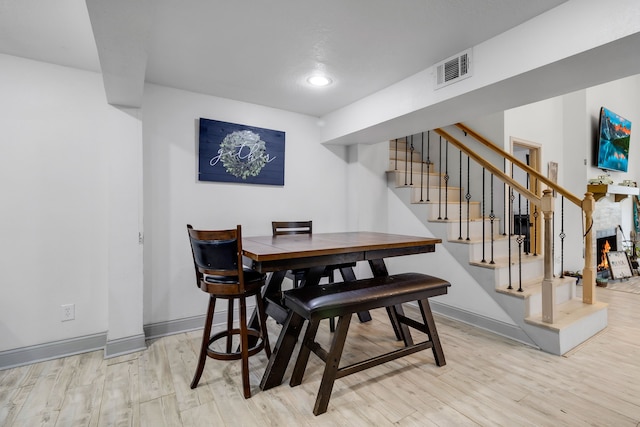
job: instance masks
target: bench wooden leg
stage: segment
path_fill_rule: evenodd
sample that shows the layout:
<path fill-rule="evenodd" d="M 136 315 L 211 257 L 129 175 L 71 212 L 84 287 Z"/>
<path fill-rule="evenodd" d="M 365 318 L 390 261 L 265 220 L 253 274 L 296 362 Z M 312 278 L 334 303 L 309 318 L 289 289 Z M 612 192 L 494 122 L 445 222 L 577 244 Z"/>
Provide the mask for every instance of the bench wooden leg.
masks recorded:
<path fill-rule="evenodd" d="M 405 314 L 401 304 L 396 306 L 386 307 L 386 310 L 395 334 L 398 340 L 403 340 L 405 346 L 409 346 L 414 344 L 409 328 L 407 325 L 399 321 L 398 315 L 404 316 Z"/>
<path fill-rule="evenodd" d="M 345 315 L 339 317 L 336 331 L 331 342 L 330 350 L 327 354 L 325 362 L 325 368 L 313 411 L 314 415 L 318 415 L 326 412 L 330 398 L 333 386 L 339 366 L 342 353 L 346 339 L 351 319 L 351 314 Z"/>
<path fill-rule="evenodd" d="M 429 338 L 432 343 L 432 349 L 435 361 L 437 366 L 445 366 L 446 364 L 444 353 L 440 342 L 435 323 L 429 304 L 428 299 L 420 300 L 418 302 L 424 323 L 427 327 Z"/>

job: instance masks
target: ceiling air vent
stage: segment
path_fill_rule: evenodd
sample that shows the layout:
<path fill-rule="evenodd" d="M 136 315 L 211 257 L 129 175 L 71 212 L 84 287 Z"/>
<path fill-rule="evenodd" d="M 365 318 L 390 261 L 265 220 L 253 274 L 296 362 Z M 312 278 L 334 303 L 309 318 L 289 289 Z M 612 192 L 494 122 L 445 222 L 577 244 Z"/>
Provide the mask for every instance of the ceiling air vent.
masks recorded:
<path fill-rule="evenodd" d="M 461 53 L 436 64 L 436 89 L 446 86 L 469 77 L 472 75 L 471 58 L 471 48 Z"/>

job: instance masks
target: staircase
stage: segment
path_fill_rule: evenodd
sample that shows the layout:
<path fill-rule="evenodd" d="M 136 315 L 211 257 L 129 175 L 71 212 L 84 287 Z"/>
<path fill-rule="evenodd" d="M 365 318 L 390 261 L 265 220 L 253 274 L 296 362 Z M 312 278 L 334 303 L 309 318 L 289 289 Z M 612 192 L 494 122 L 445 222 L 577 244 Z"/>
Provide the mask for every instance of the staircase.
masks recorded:
<path fill-rule="evenodd" d="M 590 304 L 577 297 L 576 277 L 551 277 L 546 285 L 552 292 L 543 297 L 543 284 L 545 276 L 545 258 L 543 254 L 523 254 L 521 236 L 503 233 L 502 218 L 487 213 L 483 206 L 486 201 L 474 200 L 462 186 L 453 186 L 448 183 L 451 170 L 445 175 L 442 168 L 432 160 L 425 162 L 421 153 L 403 139 L 390 141 L 388 177 L 389 186 L 421 216 L 427 227 L 435 236 L 441 238 L 446 249 L 455 257 L 460 267 L 466 269 L 478 284 L 510 317 L 519 330 L 509 334 L 512 338 L 553 354 L 562 355 L 605 328 L 607 324 L 607 305 L 597 302 Z M 543 320 L 543 298 L 549 299 L 555 305 L 552 323 Z"/>

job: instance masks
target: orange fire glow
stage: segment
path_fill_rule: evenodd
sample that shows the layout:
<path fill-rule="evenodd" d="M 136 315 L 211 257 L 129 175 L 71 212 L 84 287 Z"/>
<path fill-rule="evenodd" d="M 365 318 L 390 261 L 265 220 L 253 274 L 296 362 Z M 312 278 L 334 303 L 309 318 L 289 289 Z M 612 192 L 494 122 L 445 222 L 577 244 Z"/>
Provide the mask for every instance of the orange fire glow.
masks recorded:
<path fill-rule="evenodd" d="M 606 240 L 603 246 L 603 248 L 601 252 L 601 260 L 600 264 L 596 267 L 600 270 L 608 269 L 609 267 L 608 263 L 607 254 L 610 251 L 611 247 L 608 240 Z"/>

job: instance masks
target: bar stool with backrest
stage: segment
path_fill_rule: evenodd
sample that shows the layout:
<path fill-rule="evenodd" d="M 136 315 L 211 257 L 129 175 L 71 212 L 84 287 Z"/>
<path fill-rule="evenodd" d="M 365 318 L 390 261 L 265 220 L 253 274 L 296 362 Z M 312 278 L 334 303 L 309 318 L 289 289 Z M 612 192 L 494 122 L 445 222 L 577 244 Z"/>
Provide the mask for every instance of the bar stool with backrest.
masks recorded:
<path fill-rule="evenodd" d="M 197 286 L 203 291 L 209 294 L 209 302 L 197 368 L 191 384 L 192 390 L 197 386 L 203 372 L 207 357 L 220 360 L 242 360 L 242 377 L 244 398 L 251 398 L 248 358 L 264 350 L 269 358 L 271 354 L 266 326 L 266 316 L 263 301 L 260 294 L 261 289 L 265 282 L 265 275 L 243 266 L 241 226 L 228 230 L 195 230 L 191 225 L 187 225 L 194 263 Z M 211 331 L 214 315 L 216 299 L 228 299 L 228 308 L 226 329 L 212 335 Z M 255 297 L 260 329 L 248 328 L 246 303 L 248 297 Z M 239 312 L 238 327 L 234 327 L 234 300 L 239 300 Z M 226 338 L 226 349 L 220 349 L 213 345 L 215 341 Z M 257 338 L 255 344 L 249 349 L 249 336 Z M 233 336 L 239 337 L 239 345 L 233 343 Z"/>

